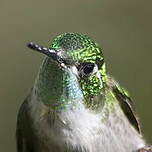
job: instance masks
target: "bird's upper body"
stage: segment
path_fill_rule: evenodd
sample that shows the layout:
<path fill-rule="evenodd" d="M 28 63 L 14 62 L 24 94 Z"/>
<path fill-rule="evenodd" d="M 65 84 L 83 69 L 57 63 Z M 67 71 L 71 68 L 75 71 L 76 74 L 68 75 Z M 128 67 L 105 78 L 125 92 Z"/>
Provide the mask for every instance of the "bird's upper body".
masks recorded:
<path fill-rule="evenodd" d="M 21 107 L 18 115 L 17 130 L 17 146 L 18 152 L 137 152 L 147 145 L 140 131 L 140 127 L 134 111 L 133 112 L 132 102 L 126 91 L 119 86 L 117 82 L 107 75 L 104 59 L 101 51 L 102 51 L 98 44 L 85 35 L 73 33 L 67 33 L 57 37 L 53 42 L 50 50 L 54 49 L 55 53 L 45 58 L 40 68 L 39 73 L 35 81 L 35 83 L 30 94 Z M 41 52 L 42 48 L 38 48 Z M 45 50 L 48 48 L 43 48 Z"/>

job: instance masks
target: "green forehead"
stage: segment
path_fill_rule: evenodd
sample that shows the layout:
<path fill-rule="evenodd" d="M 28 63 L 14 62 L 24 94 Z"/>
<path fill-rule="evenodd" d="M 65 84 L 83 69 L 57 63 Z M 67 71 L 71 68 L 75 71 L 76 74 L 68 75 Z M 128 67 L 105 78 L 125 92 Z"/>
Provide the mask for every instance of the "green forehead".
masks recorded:
<path fill-rule="evenodd" d="M 60 35 L 56 38 L 54 40 L 51 45 L 51 48 L 61 48 L 66 51 L 67 54 L 75 60 L 91 62 L 96 62 L 98 60 L 103 60 L 102 50 L 101 49 L 95 41 L 94 41 L 86 35 L 75 33 L 67 33 Z"/>

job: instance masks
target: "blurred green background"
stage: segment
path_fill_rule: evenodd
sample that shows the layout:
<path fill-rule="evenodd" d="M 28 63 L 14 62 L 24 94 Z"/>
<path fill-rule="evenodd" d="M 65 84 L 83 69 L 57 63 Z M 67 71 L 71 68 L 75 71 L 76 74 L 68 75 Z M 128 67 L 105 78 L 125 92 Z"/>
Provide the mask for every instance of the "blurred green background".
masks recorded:
<path fill-rule="evenodd" d="M 0 0 L 0 80 L 0 152 L 15 152 L 15 129 L 17 112 L 21 104 L 31 88 L 39 66 L 44 56 L 27 49 L 25 44 L 30 41 L 36 42 L 45 46 L 48 46 L 52 39 L 57 35 L 64 32 L 79 32 L 87 34 L 98 42 L 102 46 L 107 63 L 109 73 L 113 75 L 121 84 L 129 90 L 135 103 L 142 125 L 143 131 L 148 142 L 152 143 L 152 115 L 151 111 L 152 101 L 151 97 L 152 93 L 152 29 L 152 1 L 136 0 L 72 0 L 27 0 L 23 1 L 19 0 Z"/>

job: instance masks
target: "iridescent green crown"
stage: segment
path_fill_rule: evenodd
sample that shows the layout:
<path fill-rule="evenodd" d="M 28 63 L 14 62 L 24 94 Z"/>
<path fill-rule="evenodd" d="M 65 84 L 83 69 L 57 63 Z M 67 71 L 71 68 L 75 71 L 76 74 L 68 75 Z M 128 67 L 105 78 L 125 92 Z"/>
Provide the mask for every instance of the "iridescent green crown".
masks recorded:
<path fill-rule="evenodd" d="M 85 63 L 92 63 L 97 65 L 100 73 L 101 75 L 101 81 L 99 79 L 95 74 L 80 79 L 80 83 L 85 96 L 91 98 L 101 93 L 104 87 L 104 83 L 106 78 L 106 72 L 103 54 L 102 55 L 102 50 L 96 42 L 86 35 L 75 33 L 66 33 L 61 35 L 60 35 L 56 38 L 55 38 L 50 47 L 53 48 L 57 49 L 61 48 L 65 51 L 66 51 L 69 57 L 77 66 L 81 65 L 85 65 Z"/>

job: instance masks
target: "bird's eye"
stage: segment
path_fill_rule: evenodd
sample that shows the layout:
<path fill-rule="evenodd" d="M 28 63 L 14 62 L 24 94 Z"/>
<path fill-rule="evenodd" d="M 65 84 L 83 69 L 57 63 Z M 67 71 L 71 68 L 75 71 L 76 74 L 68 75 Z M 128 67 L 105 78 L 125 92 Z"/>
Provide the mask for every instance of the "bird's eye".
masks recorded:
<path fill-rule="evenodd" d="M 93 72 L 95 65 L 94 63 L 82 63 L 78 66 L 78 70 L 81 76 L 90 76 Z"/>

